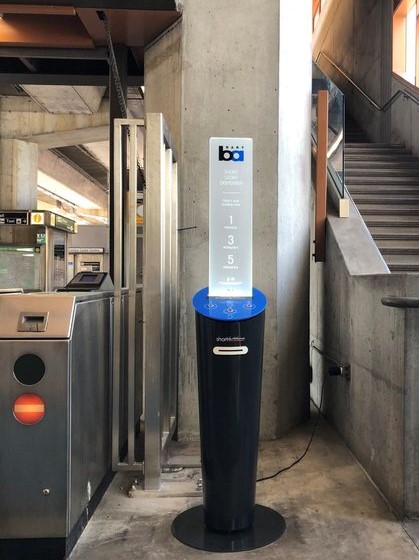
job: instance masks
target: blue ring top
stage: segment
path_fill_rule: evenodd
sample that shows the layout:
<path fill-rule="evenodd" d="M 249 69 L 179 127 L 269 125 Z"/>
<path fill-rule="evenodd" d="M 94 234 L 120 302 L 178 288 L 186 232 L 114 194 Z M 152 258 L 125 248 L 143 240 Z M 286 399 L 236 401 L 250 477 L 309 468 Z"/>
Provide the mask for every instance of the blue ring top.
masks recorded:
<path fill-rule="evenodd" d="M 193 305 L 196 311 L 200 314 L 211 319 L 223 321 L 239 321 L 252 318 L 258 315 L 264 311 L 267 304 L 267 300 L 264 294 L 260 291 L 254 288 L 252 297 L 237 298 L 225 297 L 227 298 L 215 297 L 208 297 L 208 286 L 197 292 L 193 298 Z"/>

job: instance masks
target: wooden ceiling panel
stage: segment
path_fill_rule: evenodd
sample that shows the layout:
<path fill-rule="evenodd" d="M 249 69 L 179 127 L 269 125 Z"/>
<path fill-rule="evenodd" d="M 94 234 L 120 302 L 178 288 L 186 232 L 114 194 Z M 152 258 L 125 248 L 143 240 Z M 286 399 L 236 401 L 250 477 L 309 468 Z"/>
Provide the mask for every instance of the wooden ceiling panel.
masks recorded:
<path fill-rule="evenodd" d="M 77 16 L 38 15 L 6 14 L 0 21 L 0 42 L 1 46 L 24 46 L 39 47 L 62 48 L 92 48 L 95 46 L 93 41 Z"/>
<path fill-rule="evenodd" d="M 143 47 L 153 40 L 180 17 L 180 13 L 171 11 L 159 11 L 119 10 L 105 10 L 109 23 L 113 44 L 124 44 L 130 47 Z M 103 24 L 99 19 L 96 10 L 90 9 L 77 9 L 77 13 L 85 27 L 97 46 L 106 45 L 106 38 Z"/>

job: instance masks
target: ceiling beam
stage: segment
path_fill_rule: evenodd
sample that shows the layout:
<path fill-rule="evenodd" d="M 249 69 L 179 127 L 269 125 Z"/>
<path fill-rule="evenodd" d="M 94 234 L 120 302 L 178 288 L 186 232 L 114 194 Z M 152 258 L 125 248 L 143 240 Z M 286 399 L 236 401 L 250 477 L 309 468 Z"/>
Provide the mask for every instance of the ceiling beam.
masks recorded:
<path fill-rule="evenodd" d="M 151 10 L 158 11 L 162 10 L 169 11 L 177 11 L 176 0 L 54 0 L 53 4 L 56 6 L 72 6 L 76 8 L 113 9 L 147 10 Z M 13 3 L 16 5 L 30 5 L 34 3 L 34 0 L 17 0 Z M 36 5 L 43 5 L 41 6 L 51 5 L 50 0 L 35 0 Z"/>
<path fill-rule="evenodd" d="M 52 59 L 97 60 L 107 60 L 108 56 L 108 52 L 106 47 L 99 47 L 91 49 L 78 49 L 42 48 L 20 47 L 0 47 L 0 58 L 33 58 Z"/>
<path fill-rule="evenodd" d="M 40 149 L 50 149 L 96 142 L 107 140 L 109 139 L 109 126 L 107 125 L 71 130 L 62 132 L 44 133 L 32 136 L 21 138 L 22 140 L 38 144 Z"/>
<path fill-rule="evenodd" d="M 109 74 L 87 75 L 78 74 L 73 75 L 65 74 L 42 74 L 20 73 L 4 73 L 0 72 L 0 86 L 19 84 L 46 85 L 76 85 L 107 86 L 109 82 Z M 129 87 L 144 86 L 144 76 L 138 75 L 132 75 L 127 77 L 127 84 Z"/>
<path fill-rule="evenodd" d="M 4 15 L 7 14 L 15 14 L 38 15 L 54 15 L 75 16 L 76 14 L 75 8 L 72 6 L 62 6 L 30 5 L 21 5 L 14 3 L 0 3 L 0 13 Z"/>

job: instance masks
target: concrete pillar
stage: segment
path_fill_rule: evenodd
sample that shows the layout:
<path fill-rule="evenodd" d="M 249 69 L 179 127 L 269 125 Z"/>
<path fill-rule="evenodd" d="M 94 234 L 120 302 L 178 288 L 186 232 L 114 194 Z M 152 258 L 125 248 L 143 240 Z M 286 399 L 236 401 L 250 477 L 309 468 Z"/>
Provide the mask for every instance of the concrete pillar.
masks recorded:
<path fill-rule="evenodd" d="M 180 228 L 190 228 L 179 233 L 181 268 L 180 277 L 181 309 L 179 363 L 179 437 L 196 437 L 199 433 L 195 342 L 195 320 L 191 301 L 194 293 L 208 283 L 208 141 L 210 136 L 235 136 L 252 137 L 254 141 L 254 285 L 266 293 L 269 301 L 266 322 L 261 428 L 261 438 L 268 439 L 276 437 L 306 417 L 308 405 L 308 293 L 310 158 L 311 42 L 311 5 L 301 6 L 287 0 L 265 0 L 261 3 L 248 0 L 234 3 L 223 0 L 184 0 L 182 28 L 176 27 L 147 51 L 145 61 L 146 111 L 162 111 L 169 125 L 180 159 Z"/>
<path fill-rule="evenodd" d="M 12 139 L 2 139 L 0 142 L 0 209 L 36 209 L 37 199 L 37 179 L 38 157 L 38 148 L 37 144 L 20 140 Z"/>

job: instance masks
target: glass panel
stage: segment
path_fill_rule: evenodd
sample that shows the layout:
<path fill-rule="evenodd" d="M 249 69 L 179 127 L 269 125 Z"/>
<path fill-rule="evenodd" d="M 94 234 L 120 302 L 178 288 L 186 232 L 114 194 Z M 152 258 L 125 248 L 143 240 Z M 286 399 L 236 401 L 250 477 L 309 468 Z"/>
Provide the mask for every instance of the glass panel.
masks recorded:
<path fill-rule="evenodd" d="M 41 247 L 24 247 L 13 245 L 0 245 L 0 289 L 11 288 L 22 288 L 26 291 L 40 291 L 42 288 L 42 272 Z"/>
<path fill-rule="evenodd" d="M 406 22 L 406 68 L 405 79 L 411 83 L 415 85 L 416 63 L 416 3 L 411 8 L 407 15 Z"/>
<path fill-rule="evenodd" d="M 342 199 L 344 196 L 344 134 L 345 110 L 344 95 L 339 89 L 320 69 L 313 61 L 312 98 L 312 140 L 317 143 L 317 94 L 319 90 L 329 90 L 329 110 L 328 117 L 329 121 L 328 140 L 328 170 Z"/>

